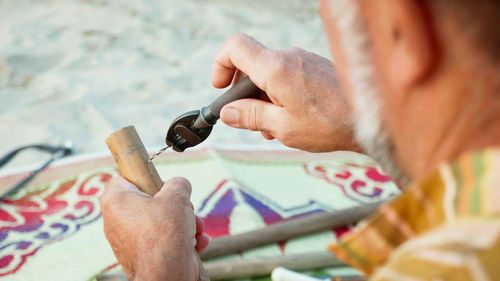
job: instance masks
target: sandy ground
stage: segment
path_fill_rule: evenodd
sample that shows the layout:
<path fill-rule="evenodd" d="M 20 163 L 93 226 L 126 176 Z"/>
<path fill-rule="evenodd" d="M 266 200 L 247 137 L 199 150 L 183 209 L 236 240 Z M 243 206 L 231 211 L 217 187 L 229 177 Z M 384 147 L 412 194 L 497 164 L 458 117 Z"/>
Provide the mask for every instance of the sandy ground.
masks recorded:
<path fill-rule="evenodd" d="M 173 119 L 181 113 L 204 106 L 222 92 L 212 87 L 210 83 L 212 59 L 227 37 L 236 32 L 248 33 L 274 49 L 297 46 L 328 56 L 328 49 L 317 11 L 317 1 L 305 0 L 216 0 L 212 1 L 190 0 L 172 0 L 156 1 L 126 0 L 48 1 L 2 0 L 0 7 L 0 155 L 22 144 L 45 142 L 57 144 L 71 139 L 79 153 L 107 150 L 103 140 L 114 130 L 129 124 L 135 125 L 145 144 L 150 147 L 162 145 L 166 130 Z M 207 141 L 207 145 L 268 144 L 259 134 L 235 129 L 219 124 Z M 11 167 L 37 162 L 43 159 L 40 153 L 26 153 L 14 162 Z"/>

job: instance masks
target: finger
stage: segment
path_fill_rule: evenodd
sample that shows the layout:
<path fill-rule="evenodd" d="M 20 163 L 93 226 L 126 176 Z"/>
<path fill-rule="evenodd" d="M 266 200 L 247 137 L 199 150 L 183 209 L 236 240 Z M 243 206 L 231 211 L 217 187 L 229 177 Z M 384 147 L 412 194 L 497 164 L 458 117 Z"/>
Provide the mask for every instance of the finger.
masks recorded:
<path fill-rule="evenodd" d="M 270 134 L 265 132 L 261 132 L 261 133 L 264 138 L 268 140 L 272 140 L 276 138 L 275 137 L 271 135 Z"/>
<path fill-rule="evenodd" d="M 204 233 L 200 233 L 196 235 L 196 243 L 197 241 L 195 248 L 198 253 L 200 253 L 207 248 L 208 245 L 210 241 L 210 237 L 206 234 Z"/>
<path fill-rule="evenodd" d="M 114 196 L 118 196 L 118 194 L 120 194 L 119 196 L 124 196 L 131 195 L 135 196 L 139 195 L 147 197 L 152 197 L 147 194 L 139 190 L 138 187 L 133 184 L 124 178 L 120 176 L 116 177 L 115 177 L 108 182 L 105 187 L 105 191 L 103 195 Z"/>
<path fill-rule="evenodd" d="M 185 202 L 189 202 L 192 190 L 191 184 L 187 179 L 180 177 L 175 177 L 166 182 L 154 197 L 160 199 L 164 198 L 169 199 L 173 197 L 180 198 L 185 200 Z"/>
<path fill-rule="evenodd" d="M 265 132 L 276 137 L 276 134 L 280 129 L 284 123 L 287 114 L 285 109 L 272 103 L 254 99 L 243 99 L 227 104 L 221 111 L 221 120 L 228 125 L 237 128 L 250 129 L 248 130 Z"/>
<path fill-rule="evenodd" d="M 103 194 L 100 199 L 100 203 L 103 214 L 109 207 L 124 204 L 137 200 L 141 200 L 145 198 L 150 198 L 151 196 L 139 190 L 136 186 L 125 179 L 120 176 L 114 178 L 107 183 Z"/>
<path fill-rule="evenodd" d="M 196 233 L 199 234 L 197 233 L 201 233 L 203 232 L 205 227 L 205 223 L 203 219 L 201 217 L 197 216 L 196 217 Z"/>
<path fill-rule="evenodd" d="M 239 70 L 236 70 L 234 74 L 233 79 L 231 85 L 235 85 L 236 84 L 242 79 L 246 77 L 247 75 Z"/>
<path fill-rule="evenodd" d="M 118 177 L 114 177 L 106 184 L 105 189 L 106 190 L 114 191 L 115 190 L 138 190 L 138 188 L 133 184 L 121 176 L 116 176 Z"/>
<path fill-rule="evenodd" d="M 253 82 L 260 88 L 265 90 L 265 76 L 262 69 L 266 69 L 270 62 L 269 59 L 269 50 L 263 45 L 251 37 L 243 34 L 235 34 L 228 39 L 216 56 L 213 64 L 212 83 L 216 88 L 223 88 L 229 86 L 234 76 L 236 70 L 238 69 L 250 76 Z"/>

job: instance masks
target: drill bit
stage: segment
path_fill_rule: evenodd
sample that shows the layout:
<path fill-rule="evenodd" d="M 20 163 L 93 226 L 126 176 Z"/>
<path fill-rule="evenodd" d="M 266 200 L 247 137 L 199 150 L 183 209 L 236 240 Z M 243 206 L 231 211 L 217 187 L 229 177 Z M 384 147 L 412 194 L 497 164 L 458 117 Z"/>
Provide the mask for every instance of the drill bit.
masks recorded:
<path fill-rule="evenodd" d="M 167 146 L 161 149 L 156 153 L 150 156 L 148 160 L 146 161 L 148 162 L 152 162 L 153 159 L 162 153 L 170 147 L 171 146 Z"/>

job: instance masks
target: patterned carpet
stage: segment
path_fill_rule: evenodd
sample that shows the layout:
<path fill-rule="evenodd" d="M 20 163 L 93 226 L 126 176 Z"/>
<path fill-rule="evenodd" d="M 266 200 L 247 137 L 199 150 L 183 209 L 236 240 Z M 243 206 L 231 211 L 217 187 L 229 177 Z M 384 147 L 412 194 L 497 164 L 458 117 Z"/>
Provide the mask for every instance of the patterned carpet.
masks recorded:
<path fill-rule="evenodd" d="M 399 189 L 365 156 L 345 152 L 314 154 L 289 150 L 278 151 L 262 150 L 258 151 L 202 149 L 183 153 L 166 153 L 159 157 L 155 164 L 163 180 L 175 176 L 184 176 L 192 182 L 193 188 L 192 200 L 198 215 L 205 217 L 206 231 L 211 237 L 240 233 L 307 214 L 336 210 L 392 197 L 399 193 Z M 102 222 L 98 201 L 104 186 L 117 172 L 113 160 L 107 157 L 99 157 L 70 159 L 44 172 L 31 184 L 0 204 L 0 275 L 9 280 L 87 280 L 117 263 L 102 233 Z M 291 254 L 326 251 L 326 245 L 349 228 L 338 229 L 250 251 L 226 259 L 237 258 L 266 257 Z M 5 190 L 27 174 L 15 173 L 0 177 L 0 191 Z M 334 273 L 357 274 L 354 270 L 347 268 L 339 268 Z"/>

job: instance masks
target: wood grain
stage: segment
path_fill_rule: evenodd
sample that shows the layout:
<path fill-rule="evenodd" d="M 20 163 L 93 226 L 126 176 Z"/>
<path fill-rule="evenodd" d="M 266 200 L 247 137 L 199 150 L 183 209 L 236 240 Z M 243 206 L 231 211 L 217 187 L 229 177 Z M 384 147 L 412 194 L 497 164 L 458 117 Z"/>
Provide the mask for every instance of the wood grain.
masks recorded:
<path fill-rule="evenodd" d="M 163 183 L 157 171 L 152 162 L 147 161 L 149 156 L 133 125 L 121 129 L 113 133 L 106 139 L 106 143 L 116 162 L 123 177 L 137 186 L 142 191 L 151 195 L 156 194 L 161 188 Z"/>

